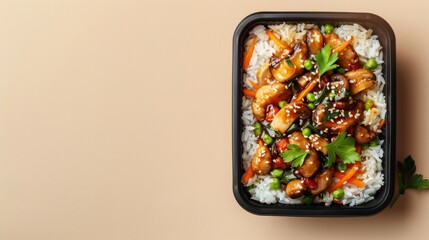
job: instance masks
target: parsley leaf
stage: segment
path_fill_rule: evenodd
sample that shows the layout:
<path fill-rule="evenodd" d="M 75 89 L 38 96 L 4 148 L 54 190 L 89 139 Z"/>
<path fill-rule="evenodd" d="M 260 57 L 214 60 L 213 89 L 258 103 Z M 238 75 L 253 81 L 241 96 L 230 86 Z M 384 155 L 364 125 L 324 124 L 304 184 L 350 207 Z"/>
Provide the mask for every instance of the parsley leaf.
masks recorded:
<path fill-rule="evenodd" d="M 415 162 L 411 156 L 408 156 L 404 161 L 403 163 L 402 163 L 398 161 L 398 166 L 399 188 L 399 193 L 392 202 L 390 206 L 391 207 L 394 205 L 400 196 L 405 194 L 405 190 L 408 189 L 424 190 L 429 188 L 429 179 L 423 179 L 423 176 L 420 174 L 416 174 L 416 167 Z"/>
<path fill-rule="evenodd" d="M 322 49 L 318 51 L 316 56 L 315 59 L 316 59 L 319 71 L 319 81 L 323 74 L 338 67 L 338 65 L 334 63 L 338 60 L 338 54 L 339 53 L 335 52 L 331 54 L 331 48 L 330 44 L 326 44 Z"/>
<path fill-rule="evenodd" d="M 324 146 L 328 151 L 328 160 L 326 164 L 325 165 L 326 167 L 330 167 L 334 162 L 337 156 L 345 163 L 354 163 L 361 160 L 360 155 L 356 152 L 355 143 L 355 139 L 352 137 L 348 136 L 347 137 L 345 132 L 341 132 L 333 142 L 325 146 Z"/>
<path fill-rule="evenodd" d="M 280 155 L 281 155 L 285 162 L 289 162 L 293 161 L 292 164 L 293 168 L 294 167 L 302 166 L 304 162 L 305 159 L 309 153 L 305 151 L 304 151 L 298 146 L 294 144 L 288 144 L 288 150 L 283 151 Z"/>

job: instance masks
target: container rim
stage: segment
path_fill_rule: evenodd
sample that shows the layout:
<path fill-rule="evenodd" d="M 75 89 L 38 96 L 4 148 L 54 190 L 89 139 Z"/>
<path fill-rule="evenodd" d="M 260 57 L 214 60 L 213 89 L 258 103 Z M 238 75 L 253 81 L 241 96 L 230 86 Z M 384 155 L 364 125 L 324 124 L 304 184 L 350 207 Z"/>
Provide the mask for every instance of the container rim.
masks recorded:
<path fill-rule="evenodd" d="M 364 216 L 373 215 L 385 209 L 393 197 L 395 184 L 396 115 L 396 44 L 395 35 L 390 25 L 381 17 L 372 13 L 352 12 L 256 12 L 249 15 L 242 20 L 235 29 L 233 37 L 233 73 L 232 90 L 232 133 L 233 193 L 238 204 L 248 212 L 258 215 L 289 216 L 338 217 Z M 318 23 L 327 22 L 336 24 L 349 23 L 357 23 L 367 28 L 373 29 L 383 46 L 384 60 L 383 73 L 386 83 L 384 91 L 387 105 L 386 122 L 383 128 L 383 132 L 385 137 L 383 162 L 384 186 L 377 191 L 376 198 L 364 204 L 351 207 L 347 206 L 301 205 L 273 204 L 262 204 L 252 200 L 244 190 L 241 180 L 243 174 L 241 152 L 241 135 L 242 129 L 241 118 L 242 60 L 243 42 L 249 29 L 258 24 L 267 24 L 276 22 L 289 22 L 293 23 L 304 22 Z"/>

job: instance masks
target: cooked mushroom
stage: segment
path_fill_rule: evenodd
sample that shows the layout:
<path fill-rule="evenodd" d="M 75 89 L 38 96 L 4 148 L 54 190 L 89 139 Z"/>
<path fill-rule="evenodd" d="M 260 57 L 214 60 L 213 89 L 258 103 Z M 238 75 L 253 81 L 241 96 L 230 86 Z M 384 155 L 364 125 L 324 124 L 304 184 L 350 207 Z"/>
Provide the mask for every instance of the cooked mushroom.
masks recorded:
<path fill-rule="evenodd" d="M 287 58 L 283 59 L 278 63 L 272 64 L 271 72 L 275 79 L 280 82 L 285 82 L 291 80 L 297 76 L 303 73 L 304 69 L 303 63 L 307 58 L 308 46 L 302 41 L 297 41 L 293 49 L 294 49 L 293 55 L 288 60 Z"/>
<path fill-rule="evenodd" d="M 310 55 L 316 55 L 318 50 L 320 50 L 323 46 L 323 36 L 319 29 L 312 29 L 308 31 L 307 36 L 307 43 L 309 50 Z"/>
<path fill-rule="evenodd" d="M 315 149 L 321 152 L 325 155 L 326 155 L 328 154 L 328 150 L 325 148 L 323 147 L 329 144 L 328 140 L 324 138 L 317 134 L 311 134 L 309 137 L 309 139 Z"/>
<path fill-rule="evenodd" d="M 336 89 L 334 90 L 338 93 L 340 93 L 344 91 L 348 91 L 349 89 L 349 82 L 347 78 L 344 75 L 340 74 L 334 74 L 330 77 L 331 81 L 329 84 L 331 90 L 332 89 Z M 344 98 L 345 96 L 341 97 Z"/>
<path fill-rule="evenodd" d="M 342 67 L 346 69 L 350 70 L 352 65 L 357 65 L 359 61 L 359 57 L 352 45 L 348 45 L 343 51 L 339 52 L 338 57 L 338 64 Z M 330 44 L 331 48 L 334 49 L 339 46 L 343 44 L 345 41 L 344 39 L 340 38 L 337 34 L 333 33 L 329 33 L 329 34 L 324 35 L 324 41 L 328 44 Z"/>
<path fill-rule="evenodd" d="M 314 179 L 317 184 L 317 188 L 313 189 L 310 190 L 311 194 L 315 195 L 319 194 L 325 190 L 330 184 L 332 180 L 332 177 L 334 170 L 332 167 L 325 170 L 321 173 L 317 175 L 316 176 Z"/>
<path fill-rule="evenodd" d="M 296 82 L 298 85 L 300 90 L 304 89 L 312 80 L 314 76 L 314 75 L 313 76 L 311 72 L 309 72 L 307 73 L 302 75 L 298 78 Z"/>
<path fill-rule="evenodd" d="M 356 70 L 347 72 L 345 75 L 349 80 L 351 87 L 351 95 L 355 95 L 365 90 L 373 88 L 374 85 L 375 87 L 376 77 L 372 71 L 365 69 L 358 69 Z"/>
<path fill-rule="evenodd" d="M 331 109 L 327 108 L 326 104 L 320 104 L 315 110 L 312 117 L 313 122 L 316 128 L 322 131 L 326 131 L 331 134 L 337 134 L 346 131 L 350 126 L 354 125 L 362 120 L 364 116 L 363 114 L 364 110 L 364 103 L 359 100 L 352 105 L 350 110 L 346 111 L 347 110 L 340 110 L 344 112 L 338 116 L 329 120 L 324 119 L 327 117 L 327 112 L 331 112 Z M 340 116 L 343 114 L 345 116 Z"/>
<path fill-rule="evenodd" d="M 266 107 L 270 104 L 276 104 L 280 101 L 287 100 L 292 96 L 292 90 L 287 88 L 287 86 L 281 83 L 276 83 L 269 85 L 265 85 L 261 87 L 256 91 L 255 98 L 252 102 L 252 110 L 256 119 L 261 122 L 264 120 L 265 116 Z"/>
<path fill-rule="evenodd" d="M 270 62 L 269 60 L 262 64 L 261 66 L 256 73 L 256 77 L 259 84 L 261 86 L 268 84 L 270 81 L 274 79 L 269 68 L 270 64 Z"/>
<path fill-rule="evenodd" d="M 303 177 L 312 177 L 319 169 L 320 165 L 320 161 L 316 151 L 314 149 L 311 145 L 308 139 L 303 137 L 302 133 L 300 131 L 296 131 L 290 135 L 288 139 L 290 143 L 290 144 L 294 144 L 298 146 L 302 149 L 308 151 L 309 151 L 309 155 L 305 158 L 303 165 L 296 168 Z"/>
<path fill-rule="evenodd" d="M 285 188 L 285 191 L 288 197 L 293 198 L 298 198 L 304 195 L 305 191 L 306 191 L 306 187 L 302 180 L 298 179 L 295 179 L 288 182 Z"/>
<path fill-rule="evenodd" d="M 356 142 L 360 144 L 364 144 L 370 142 L 373 138 L 377 136 L 377 133 L 374 132 L 363 126 L 358 125 L 355 129 L 354 135 L 356 139 Z"/>
<path fill-rule="evenodd" d="M 272 122 L 271 123 L 271 128 L 276 131 L 283 133 L 285 133 L 296 119 L 298 118 L 305 119 L 309 118 L 311 115 L 311 111 L 307 105 L 301 101 L 292 101 L 292 102 L 280 110 L 275 116 Z"/>
<path fill-rule="evenodd" d="M 272 157 L 269 149 L 267 146 L 263 145 L 264 146 L 260 146 L 256 149 L 255 154 L 251 162 L 251 166 L 253 171 L 258 174 L 265 175 L 263 174 L 268 174 L 271 170 L 272 161 Z"/>

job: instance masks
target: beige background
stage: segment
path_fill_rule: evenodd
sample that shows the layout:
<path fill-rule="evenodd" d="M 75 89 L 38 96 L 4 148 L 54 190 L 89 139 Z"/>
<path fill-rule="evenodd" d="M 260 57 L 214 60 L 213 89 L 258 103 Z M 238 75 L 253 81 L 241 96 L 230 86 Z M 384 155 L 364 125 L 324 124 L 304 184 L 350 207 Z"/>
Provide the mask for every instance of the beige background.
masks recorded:
<path fill-rule="evenodd" d="M 388 21 L 396 32 L 398 64 L 398 159 L 412 153 L 418 163 L 418 170 L 429 177 L 429 165 L 427 154 L 429 77 L 428 66 L 429 49 L 427 45 L 429 30 L 423 26 L 429 19 L 428 9 L 417 0 L 397 1 L 300 1 L 278 0 L 274 1 L 184 0 L 180 1 L 82 0 L 53 1 L 49 0 L 4 1 L 0 2 L 0 239 L 44 239 L 233 239 L 302 238 L 371 239 L 426 239 L 429 192 L 408 192 L 393 209 L 388 209 L 373 217 L 340 219 L 261 217 L 247 213 L 236 202 L 232 194 L 231 161 L 231 77 L 232 37 L 234 29 L 241 19 L 252 12 L 264 10 L 366 11 L 380 15 Z"/>

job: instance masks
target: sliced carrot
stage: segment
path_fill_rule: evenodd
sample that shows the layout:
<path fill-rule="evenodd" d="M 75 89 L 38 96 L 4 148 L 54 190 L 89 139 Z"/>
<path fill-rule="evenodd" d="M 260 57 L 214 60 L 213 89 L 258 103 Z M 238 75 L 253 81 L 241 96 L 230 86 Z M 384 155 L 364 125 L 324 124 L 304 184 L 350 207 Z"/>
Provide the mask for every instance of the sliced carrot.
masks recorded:
<path fill-rule="evenodd" d="M 318 79 L 316 76 L 308 85 L 304 90 L 300 92 L 295 100 L 298 101 L 302 101 L 302 100 L 308 93 L 312 91 L 317 84 Z"/>
<path fill-rule="evenodd" d="M 252 42 L 249 47 L 247 52 L 244 57 L 243 62 L 243 68 L 248 68 L 250 64 L 250 61 L 252 57 L 256 43 L 256 38 L 257 37 L 253 38 Z"/>
<path fill-rule="evenodd" d="M 347 182 L 352 184 L 358 187 L 363 188 L 361 187 L 365 186 L 365 183 L 362 181 L 353 177 L 351 177 L 351 178 L 347 180 Z M 335 171 L 334 174 L 334 176 L 340 179 L 345 177 L 345 174 L 337 171 Z"/>
<path fill-rule="evenodd" d="M 350 45 L 354 38 L 353 37 L 352 35 L 351 38 L 334 49 L 333 50 L 332 52 L 340 52 L 344 50 L 344 49 Z"/>
<path fill-rule="evenodd" d="M 255 90 L 259 89 L 261 87 L 258 85 L 259 84 L 255 82 L 249 79 L 250 80 L 248 80 Z"/>
<path fill-rule="evenodd" d="M 243 93 L 246 97 L 253 98 L 255 97 L 256 92 L 252 90 L 245 88 L 243 89 Z"/>
<path fill-rule="evenodd" d="M 328 191 L 329 192 L 331 193 L 332 192 L 338 188 L 344 185 L 346 181 L 347 181 L 355 175 L 355 174 L 359 169 L 362 163 L 359 161 L 360 162 L 356 162 L 351 168 L 347 170 L 343 178 L 342 178 L 336 183 L 329 188 Z"/>
<path fill-rule="evenodd" d="M 285 43 L 275 36 L 275 34 L 270 30 L 266 30 L 266 33 L 273 42 L 283 49 L 289 48 L 288 47 L 286 43 Z"/>
<path fill-rule="evenodd" d="M 361 170 L 359 169 L 356 173 L 356 175 L 361 174 L 363 174 L 367 172 L 363 170 Z"/>
<path fill-rule="evenodd" d="M 379 124 L 378 129 L 381 130 L 381 129 L 385 123 L 385 119 L 382 119 Z"/>
<path fill-rule="evenodd" d="M 252 168 L 250 167 L 252 166 L 249 166 L 246 172 L 243 176 L 242 181 L 245 184 L 247 184 L 252 177 L 254 176 L 254 172 Z"/>

